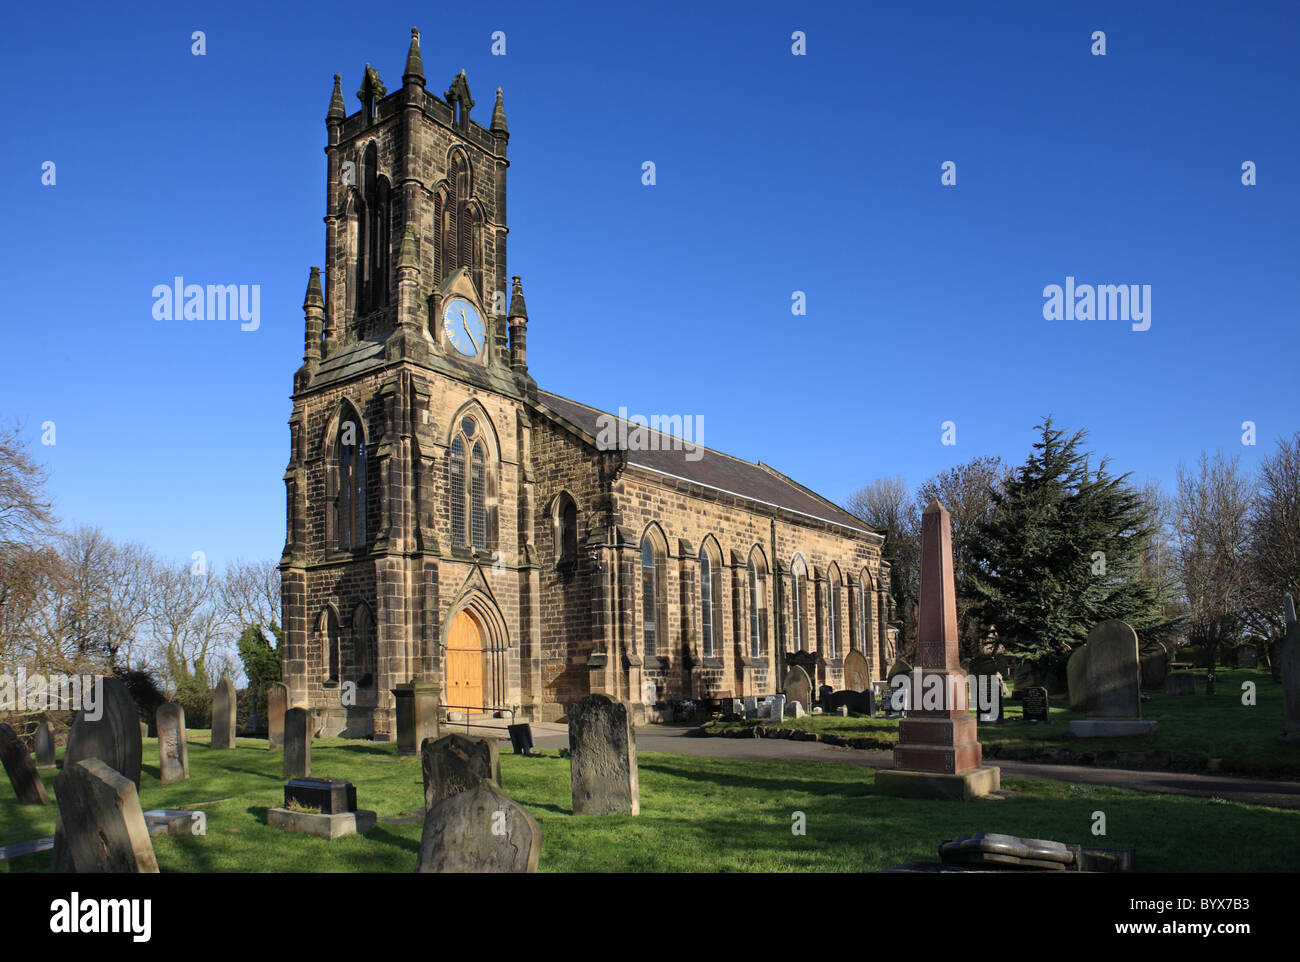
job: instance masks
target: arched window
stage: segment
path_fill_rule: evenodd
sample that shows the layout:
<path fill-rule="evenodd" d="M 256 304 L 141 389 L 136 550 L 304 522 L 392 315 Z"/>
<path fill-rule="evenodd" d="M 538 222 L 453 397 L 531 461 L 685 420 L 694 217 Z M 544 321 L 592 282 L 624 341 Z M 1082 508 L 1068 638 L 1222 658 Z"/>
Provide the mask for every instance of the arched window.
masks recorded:
<path fill-rule="evenodd" d="M 350 550 L 365 546 L 366 539 L 366 449 L 364 436 L 359 418 L 350 408 L 344 408 L 334 440 L 332 454 L 335 494 L 334 517 L 334 544 L 338 550 Z"/>
<path fill-rule="evenodd" d="M 808 642 L 806 597 L 807 571 L 805 561 L 797 554 L 791 564 L 791 609 L 792 639 L 794 650 L 806 651 Z"/>
<path fill-rule="evenodd" d="M 358 266 L 360 278 L 358 289 L 358 314 L 386 307 L 388 300 L 390 186 L 387 178 L 379 176 L 377 146 L 372 141 L 364 151 L 361 175 L 362 202 L 360 208 Z"/>
<path fill-rule="evenodd" d="M 871 651 L 874 617 L 874 592 L 871 587 L 870 577 L 864 568 L 859 577 L 860 600 L 859 609 L 859 651 L 865 655 L 869 655 Z"/>
<path fill-rule="evenodd" d="M 836 658 L 840 657 L 842 630 L 840 613 L 841 595 L 841 584 L 839 571 L 836 565 L 832 564 L 829 570 L 826 594 L 827 610 L 827 633 L 828 657 Z"/>
<path fill-rule="evenodd" d="M 374 621 L 368 606 L 362 603 L 355 610 L 352 617 L 352 625 L 353 645 L 358 685 L 363 688 L 374 688 L 377 669 L 377 645 Z"/>
<path fill-rule="evenodd" d="M 656 657 L 658 649 L 658 583 L 655 545 L 648 534 L 643 539 L 641 549 L 641 570 L 643 609 L 643 650 L 646 657 Z"/>
<path fill-rule="evenodd" d="M 467 415 L 462 418 L 449 449 L 449 506 L 453 545 L 484 549 L 488 548 L 486 500 L 487 476 L 487 462 L 484 443 L 476 418 Z"/>
<path fill-rule="evenodd" d="M 701 622 L 701 646 L 702 656 L 706 658 L 714 657 L 716 649 L 714 631 L 714 601 L 713 568 L 707 549 L 702 545 L 699 554 Z"/>
<path fill-rule="evenodd" d="M 319 619 L 318 630 L 321 640 L 321 651 L 323 662 L 323 678 L 326 685 L 338 685 L 341 659 L 340 640 L 338 618 L 332 607 L 326 607 Z"/>
<path fill-rule="evenodd" d="M 573 563 L 577 560 L 578 546 L 578 525 L 576 504 L 567 493 L 561 493 L 555 504 L 554 533 L 555 560 L 557 565 Z"/>
<path fill-rule="evenodd" d="M 751 657 L 760 658 L 766 649 L 767 632 L 766 567 L 756 550 L 751 552 L 749 563 L 749 595 L 750 651 Z"/>

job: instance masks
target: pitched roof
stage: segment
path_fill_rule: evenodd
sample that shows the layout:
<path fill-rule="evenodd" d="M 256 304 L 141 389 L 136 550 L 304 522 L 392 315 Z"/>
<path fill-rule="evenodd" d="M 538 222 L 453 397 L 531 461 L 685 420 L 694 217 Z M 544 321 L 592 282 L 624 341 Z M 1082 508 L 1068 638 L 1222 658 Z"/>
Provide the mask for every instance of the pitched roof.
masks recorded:
<path fill-rule="evenodd" d="M 876 534 L 869 526 L 846 511 L 765 465 L 751 463 L 702 446 L 663 444 L 656 450 L 631 450 L 627 451 L 628 463 L 640 468 L 774 506 L 821 520 Z M 538 390 L 538 399 L 543 406 L 593 437 L 600 435 L 604 419 L 625 420 L 598 409 L 549 392 Z M 651 435 L 666 439 L 673 437 L 651 430 Z M 637 429 L 638 425 L 630 425 L 629 430 Z"/>

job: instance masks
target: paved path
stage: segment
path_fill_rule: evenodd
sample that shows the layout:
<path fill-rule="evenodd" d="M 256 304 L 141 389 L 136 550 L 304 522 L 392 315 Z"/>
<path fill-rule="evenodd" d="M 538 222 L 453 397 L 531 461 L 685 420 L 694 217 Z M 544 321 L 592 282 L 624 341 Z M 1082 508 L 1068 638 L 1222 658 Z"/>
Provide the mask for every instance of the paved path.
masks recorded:
<path fill-rule="evenodd" d="M 1083 784 L 1101 784 L 1147 792 L 1222 798 L 1226 800 L 1275 807 L 1300 809 L 1300 782 L 1275 781 L 1218 775 L 992 760 L 1006 775 L 1043 778 Z M 892 769 L 892 752 L 845 748 L 820 743 L 779 739 L 699 737 L 689 735 L 687 728 L 638 728 L 636 736 L 638 750 L 734 759 L 835 762 L 879 769 Z M 534 745 L 539 748 L 567 748 L 567 727 L 561 724 L 533 723 Z"/>

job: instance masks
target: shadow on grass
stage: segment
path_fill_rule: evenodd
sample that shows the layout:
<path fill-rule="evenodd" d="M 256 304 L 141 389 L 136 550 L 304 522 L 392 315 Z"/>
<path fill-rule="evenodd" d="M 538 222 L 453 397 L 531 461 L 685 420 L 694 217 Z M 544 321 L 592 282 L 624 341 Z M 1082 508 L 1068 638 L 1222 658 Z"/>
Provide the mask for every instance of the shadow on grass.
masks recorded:
<path fill-rule="evenodd" d="M 638 762 L 639 771 L 648 771 L 691 781 L 712 783 L 722 787 L 744 788 L 762 792 L 767 792 L 777 789 L 788 791 L 795 790 L 812 794 L 824 794 L 840 796 L 857 796 L 870 794 L 871 785 L 864 780 L 860 785 L 861 790 L 851 782 L 808 779 L 792 783 L 788 775 L 784 776 L 760 777 L 752 775 L 736 775 L 654 760 Z"/>

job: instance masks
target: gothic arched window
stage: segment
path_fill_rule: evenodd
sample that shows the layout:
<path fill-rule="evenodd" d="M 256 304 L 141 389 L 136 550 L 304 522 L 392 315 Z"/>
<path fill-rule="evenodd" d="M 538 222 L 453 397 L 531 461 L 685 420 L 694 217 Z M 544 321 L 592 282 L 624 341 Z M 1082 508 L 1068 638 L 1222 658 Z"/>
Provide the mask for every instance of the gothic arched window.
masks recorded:
<path fill-rule="evenodd" d="M 374 620 L 368 606 L 363 603 L 357 607 L 352 617 L 353 648 L 358 684 L 361 688 L 374 688 L 377 669 L 377 644 Z"/>
<path fill-rule="evenodd" d="M 341 657 L 338 619 L 332 607 L 326 607 L 322 613 L 318 625 L 318 631 L 320 635 L 324 682 L 328 685 L 338 685 Z"/>
<path fill-rule="evenodd" d="M 557 565 L 577 561 L 578 545 L 578 521 L 576 504 L 567 493 L 562 493 L 557 500 L 555 509 L 554 534 L 555 560 Z"/>
<path fill-rule="evenodd" d="M 349 408 L 341 417 L 334 440 L 332 457 L 335 479 L 334 544 L 338 550 L 349 550 L 365 546 L 366 540 L 366 449 L 360 419 Z"/>
<path fill-rule="evenodd" d="M 766 649 L 767 634 L 766 567 L 756 549 L 751 552 L 749 563 L 749 595 L 750 649 L 751 657 L 760 658 Z"/>
<path fill-rule="evenodd" d="M 488 548 L 487 513 L 487 462 L 486 447 L 475 417 L 465 415 L 461 420 L 449 450 L 449 494 L 453 545 L 484 549 Z"/>
<path fill-rule="evenodd" d="M 699 554 L 700 579 L 701 631 L 701 655 L 706 658 L 714 657 L 715 653 L 714 597 L 713 566 L 707 549 L 702 544 Z"/>
<path fill-rule="evenodd" d="M 806 651 L 808 640 L 805 591 L 807 578 L 806 564 L 801 556 L 796 555 L 791 565 L 791 618 L 794 650 Z"/>
<path fill-rule="evenodd" d="M 841 590 L 840 578 L 838 568 L 832 564 L 829 575 L 827 590 L 827 639 L 830 657 L 837 658 L 841 652 L 841 620 L 840 616 Z"/>
<path fill-rule="evenodd" d="M 643 609 L 643 652 L 648 657 L 656 657 L 658 648 L 658 594 L 657 557 L 656 546 L 648 534 L 642 539 L 641 554 L 641 573 Z"/>

